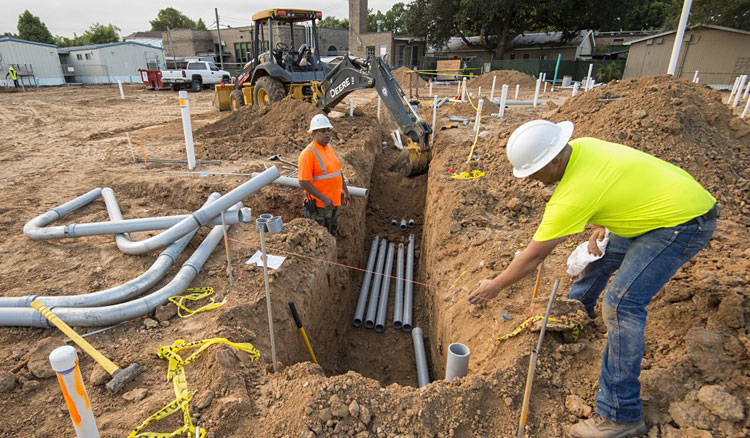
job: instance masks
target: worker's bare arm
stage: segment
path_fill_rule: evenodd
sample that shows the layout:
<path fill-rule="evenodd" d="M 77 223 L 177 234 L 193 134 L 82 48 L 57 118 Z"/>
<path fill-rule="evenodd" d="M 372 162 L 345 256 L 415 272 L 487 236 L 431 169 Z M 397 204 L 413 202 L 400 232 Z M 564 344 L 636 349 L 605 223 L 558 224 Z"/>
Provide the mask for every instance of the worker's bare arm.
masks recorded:
<path fill-rule="evenodd" d="M 468 299 L 471 304 L 480 304 L 495 297 L 502 290 L 508 287 L 523 278 L 535 269 L 549 254 L 558 244 L 565 240 L 565 236 L 560 238 L 542 242 L 532 240 L 528 247 L 514 258 L 510 265 L 499 275 L 493 279 L 486 279 L 481 281 L 478 288 L 474 292 L 469 295 Z"/>
<path fill-rule="evenodd" d="M 348 206 L 350 201 L 350 196 L 347 185 L 346 181 L 342 174 L 341 180 L 342 178 L 342 182 L 343 200 L 343 205 Z"/>

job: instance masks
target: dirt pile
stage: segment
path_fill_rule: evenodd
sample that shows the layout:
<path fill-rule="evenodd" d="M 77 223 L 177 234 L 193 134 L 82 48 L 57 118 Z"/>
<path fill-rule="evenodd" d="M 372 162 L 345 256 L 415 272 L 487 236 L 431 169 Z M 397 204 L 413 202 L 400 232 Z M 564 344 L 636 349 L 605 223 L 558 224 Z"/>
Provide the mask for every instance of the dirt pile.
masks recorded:
<path fill-rule="evenodd" d="M 750 197 L 750 169 L 746 166 L 750 159 L 750 124 L 732 115 L 731 109 L 722 103 L 718 92 L 686 80 L 675 80 L 669 76 L 656 76 L 640 79 L 626 80 L 600 87 L 569 100 L 561 107 L 546 114 L 553 121 L 570 120 L 575 123 L 574 137 L 592 136 L 627 145 L 654 155 L 686 170 L 710 191 L 732 216 L 749 225 L 750 207 L 746 202 Z"/>
<path fill-rule="evenodd" d="M 409 87 L 410 83 L 414 86 L 420 87 L 424 86 L 428 83 L 420 77 L 417 73 L 413 72 L 412 74 L 413 70 L 407 67 L 402 66 L 392 71 L 394 77 L 402 88 L 406 90 Z"/>
<path fill-rule="evenodd" d="M 496 85 L 496 94 L 503 84 L 507 84 L 510 88 L 514 90 L 515 85 L 518 84 L 523 88 L 534 87 L 536 81 L 534 78 L 516 70 L 500 70 L 484 74 L 472 79 L 467 82 L 467 87 L 474 88 L 481 87 L 484 89 L 488 90 L 492 87 L 493 77 L 497 77 L 495 87 Z"/>

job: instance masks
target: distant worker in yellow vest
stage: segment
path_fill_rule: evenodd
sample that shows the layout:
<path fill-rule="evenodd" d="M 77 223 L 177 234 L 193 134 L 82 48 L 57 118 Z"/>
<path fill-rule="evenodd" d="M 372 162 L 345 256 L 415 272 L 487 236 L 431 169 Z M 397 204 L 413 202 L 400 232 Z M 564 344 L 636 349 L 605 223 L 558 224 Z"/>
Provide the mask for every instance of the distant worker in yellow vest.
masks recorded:
<path fill-rule="evenodd" d="M 534 120 L 521 125 L 509 138 L 506 152 L 516 177 L 530 177 L 547 185 L 558 184 L 546 206 L 542 220 L 527 248 L 497 277 L 480 281 L 478 288 L 469 297 L 469 303 L 479 304 L 495 297 L 498 293 L 531 273 L 567 236 L 582 232 L 588 223 L 594 228 L 588 243 L 588 252 L 600 258 L 587 265 L 579 279 L 574 282 L 567 296 L 582 302 L 591 317 L 596 317 L 595 307 L 603 291 L 601 313 L 608 332 L 607 343 L 604 349 L 594 416 L 569 427 L 566 431 L 571 438 L 624 438 L 641 436 L 648 431 L 642 416 L 639 378 L 645 346 L 646 306 L 677 270 L 705 247 L 716 228 L 719 209 L 714 198 L 687 172 L 653 156 L 626 146 L 593 138 L 571 139 L 574 127 L 571 122 L 554 123 L 546 120 Z M 602 251 L 603 243 L 609 229 L 609 243 Z"/>
<path fill-rule="evenodd" d="M 306 191 L 305 210 L 306 217 L 314 219 L 321 225 L 327 228 L 332 235 L 337 236 L 338 209 L 342 204 L 348 206 L 350 199 L 348 189 L 342 175 L 340 162 L 330 144 L 332 126 L 328 118 L 321 113 L 312 118 L 308 132 L 312 134 L 312 141 L 300 154 L 298 162 L 298 179 L 300 186 Z"/>
<path fill-rule="evenodd" d="M 8 71 L 5 76 L 6 82 L 9 75 L 12 80 L 13 80 L 15 87 L 15 88 L 19 88 L 19 84 L 17 78 L 17 73 L 15 69 L 11 66 L 12 67 L 9 67 Z"/>

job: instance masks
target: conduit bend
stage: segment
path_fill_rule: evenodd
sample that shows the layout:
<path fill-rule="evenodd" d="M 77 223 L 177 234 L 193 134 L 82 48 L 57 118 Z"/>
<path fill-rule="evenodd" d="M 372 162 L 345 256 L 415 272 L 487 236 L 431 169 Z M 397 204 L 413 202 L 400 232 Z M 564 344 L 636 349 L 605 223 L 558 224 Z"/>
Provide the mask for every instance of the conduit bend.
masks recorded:
<path fill-rule="evenodd" d="M 196 211 L 186 218 L 161 233 L 141 241 L 134 242 L 121 238 L 117 240 L 118 247 L 126 254 L 139 255 L 168 245 L 188 233 L 209 222 L 233 205 L 272 182 L 280 176 L 278 169 L 273 166 L 239 186 L 210 204 Z M 110 220 L 122 220 L 122 215 L 113 217 L 108 204 L 108 211 L 110 215 Z"/>
<path fill-rule="evenodd" d="M 162 252 L 150 268 L 139 276 L 127 282 L 114 287 L 91 293 L 71 296 L 46 296 L 30 295 L 15 297 L 0 297 L 0 307 L 28 307 L 33 300 L 40 299 L 45 306 L 50 307 L 96 307 L 119 303 L 136 297 L 152 287 L 163 278 L 170 267 L 175 264 L 179 256 L 197 231 L 197 229 L 173 243 Z M 207 205 L 221 196 L 217 193 L 212 193 L 204 205 Z"/>
<path fill-rule="evenodd" d="M 96 188 L 80 196 L 48 211 L 32 219 L 25 224 L 23 228 L 23 233 L 33 240 L 45 240 L 66 237 L 58 234 L 60 230 L 45 228 L 46 225 L 57 220 L 78 209 L 92 202 L 100 196 L 102 192 L 102 188 Z"/>
<path fill-rule="evenodd" d="M 59 307 L 51 309 L 54 313 L 70 326 L 83 327 L 90 327 L 112 325 L 149 314 L 155 310 L 157 306 L 164 304 L 170 296 L 179 295 L 189 286 L 217 245 L 223 238 L 222 226 L 215 226 L 189 259 L 184 263 L 179 271 L 169 283 L 160 289 L 148 295 L 128 302 L 101 307 Z M 24 326 L 46 328 L 52 327 L 45 318 L 33 308 L 0 308 L 0 326 Z M 242 207 L 239 203 L 230 208 L 235 209 Z"/>

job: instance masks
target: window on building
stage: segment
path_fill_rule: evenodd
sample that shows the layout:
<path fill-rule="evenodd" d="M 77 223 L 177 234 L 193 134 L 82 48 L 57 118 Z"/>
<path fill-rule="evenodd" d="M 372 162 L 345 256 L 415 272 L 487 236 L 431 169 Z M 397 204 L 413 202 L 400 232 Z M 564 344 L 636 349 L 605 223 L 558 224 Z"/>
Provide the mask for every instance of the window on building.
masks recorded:
<path fill-rule="evenodd" d="M 88 60 L 90 60 L 92 57 L 92 53 L 86 53 L 85 55 L 85 59 Z"/>
<path fill-rule="evenodd" d="M 515 54 L 510 54 L 509 58 L 510 60 L 514 60 L 516 56 Z"/>
<path fill-rule="evenodd" d="M 404 65 L 405 61 L 404 58 L 405 46 L 401 45 L 403 46 L 399 46 L 399 53 L 397 59 L 397 66 L 398 66 Z"/>
<path fill-rule="evenodd" d="M 547 55 L 539 55 L 539 60 L 545 60 L 547 59 Z"/>
<path fill-rule="evenodd" d="M 234 44 L 234 49 L 236 62 L 243 63 L 243 64 L 251 60 L 252 56 L 252 43 L 248 42 L 239 42 Z"/>
<path fill-rule="evenodd" d="M 529 57 L 529 54 L 524 54 L 523 57 L 524 60 L 529 59 L 530 55 Z"/>
<path fill-rule="evenodd" d="M 76 57 L 77 60 L 83 60 L 83 58 L 82 54 L 77 54 Z"/>
<path fill-rule="evenodd" d="M 374 58 L 375 56 L 375 46 L 367 46 L 366 49 L 366 57 L 369 58 Z"/>

